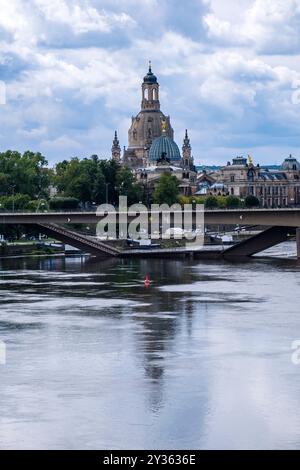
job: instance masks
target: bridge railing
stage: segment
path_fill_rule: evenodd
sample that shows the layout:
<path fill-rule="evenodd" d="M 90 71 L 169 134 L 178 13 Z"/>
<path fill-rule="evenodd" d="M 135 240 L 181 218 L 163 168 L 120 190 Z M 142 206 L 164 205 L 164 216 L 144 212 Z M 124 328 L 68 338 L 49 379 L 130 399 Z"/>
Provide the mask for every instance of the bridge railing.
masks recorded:
<path fill-rule="evenodd" d="M 96 209 L 91 209 L 87 210 L 79 209 L 58 210 L 53 210 L 35 211 L 23 209 L 21 210 L 13 210 L 15 211 L 9 210 L 5 210 L 0 208 L 0 215 L 11 214 L 16 214 L 20 215 L 24 214 L 28 214 L 32 215 L 37 214 L 54 214 L 75 213 L 90 213 L 92 214 L 96 212 Z"/>
<path fill-rule="evenodd" d="M 87 210 L 80 209 L 62 210 L 54 210 L 34 212 L 29 210 L 21 210 L 9 211 L 0 209 L 0 216 L 4 216 L 7 215 L 11 216 L 16 215 L 27 215 L 32 216 L 47 215 L 82 214 L 96 214 L 97 211 L 95 209 Z M 274 212 L 291 212 L 295 211 L 298 212 L 300 211 L 300 207 L 289 207 L 287 208 L 208 208 L 204 209 L 204 213 L 211 213 L 224 212 L 237 213 Z M 148 215 L 154 214 L 161 213 L 161 211 L 152 211 L 149 208 Z M 118 208 L 116 208 L 114 212 L 119 213 Z M 191 212 L 195 212 L 195 209 L 190 211 L 186 211 L 187 213 Z"/>

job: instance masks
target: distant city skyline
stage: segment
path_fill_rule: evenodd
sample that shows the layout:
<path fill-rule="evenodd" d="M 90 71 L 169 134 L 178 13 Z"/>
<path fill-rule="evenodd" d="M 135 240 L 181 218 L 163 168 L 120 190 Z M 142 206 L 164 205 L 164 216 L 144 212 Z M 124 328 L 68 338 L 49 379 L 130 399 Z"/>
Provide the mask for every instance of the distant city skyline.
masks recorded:
<path fill-rule="evenodd" d="M 0 78 L 6 89 L 6 104 L 0 104 L 0 152 L 8 149 L 41 151 L 52 165 L 60 160 L 74 156 L 83 157 L 97 154 L 102 158 L 109 158 L 114 131 L 117 130 L 121 146 L 127 145 L 131 117 L 139 111 L 141 98 L 140 87 L 150 59 L 161 86 L 161 107 L 164 113 L 171 116 L 176 143 L 181 147 L 185 129 L 188 129 L 196 165 L 223 165 L 235 155 L 252 155 L 256 164 L 280 164 L 290 153 L 300 158 L 300 60 L 300 0 L 225 0 L 159 0 L 77 0 L 73 1 L 59 0 L 0 0 L 1 15 L 0 20 Z"/>

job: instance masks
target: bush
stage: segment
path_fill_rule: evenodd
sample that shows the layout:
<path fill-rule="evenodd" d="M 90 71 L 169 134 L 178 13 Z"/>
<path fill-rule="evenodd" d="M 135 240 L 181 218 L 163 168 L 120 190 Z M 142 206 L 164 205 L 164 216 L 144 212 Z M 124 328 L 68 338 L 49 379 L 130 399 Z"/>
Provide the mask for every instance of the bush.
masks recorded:
<path fill-rule="evenodd" d="M 248 195 L 245 199 L 245 205 L 247 208 L 258 207 L 260 206 L 260 202 L 258 198 L 252 195 Z"/>
<path fill-rule="evenodd" d="M 43 199 L 41 200 L 33 200 L 28 203 L 27 208 L 29 211 L 34 212 L 43 212 L 49 210 L 49 206 L 47 201 Z"/>
<path fill-rule="evenodd" d="M 153 202 L 156 204 L 167 204 L 170 206 L 176 203 L 179 195 L 179 182 L 175 175 L 170 174 L 166 172 L 162 174 L 157 185 L 156 185 L 155 189 L 153 193 Z"/>
<path fill-rule="evenodd" d="M 69 197 L 55 197 L 51 199 L 50 200 L 49 205 L 50 209 L 55 210 L 68 210 L 77 209 L 79 206 L 79 201 L 77 198 Z"/>
<path fill-rule="evenodd" d="M 190 197 L 190 204 L 194 202 L 193 201 L 197 204 L 205 204 L 205 200 L 206 200 L 205 196 L 199 196 L 193 197 L 194 196 Z"/>
<path fill-rule="evenodd" d="M 183 206 L 187 204 L 192 204 L 192 198 L 186 197 L 188 196 L 180 195 L 178 197 L 178 203 Z"/>
<path fill-rule="evenodd" d="M 218 201 L 216 197 L 214 196 L 209 196 L 205 201 L 205 207 L 208 208 L 217 208 L 218 206 Z"/>
<path fill-rule="evenodd" d="M 240 199 L 238 197 L 234 196 L 228 196 L 226 199 L 226 207 L 229 208 L 239 208 L 241 204 Z"/>
<path fill-rule="evenodd" d="M 0 197 L 0 209 L 3 210 L 10 211 L 14 210 L 16 211 L 25 210 L 27 207 L 30 201 L 30 196 L 22 194 L 16 194 L 13 196 L 4 196 Z"/>
<path fill-rule="evenodd" d="M 218 207 L 223 209 L 227 207 L 227 198 L 224 196 L 217 196 Z"/>

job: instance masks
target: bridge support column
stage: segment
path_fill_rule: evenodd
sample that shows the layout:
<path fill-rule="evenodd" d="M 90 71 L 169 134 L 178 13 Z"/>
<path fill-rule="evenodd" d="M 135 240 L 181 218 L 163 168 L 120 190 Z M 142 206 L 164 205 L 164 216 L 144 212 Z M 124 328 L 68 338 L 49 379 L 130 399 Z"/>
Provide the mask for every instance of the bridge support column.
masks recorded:
<path fill-rule="evenodd" d="M 245 257 L 254 255 L 285 241 L 288 239 L 288 234 L 294 233 L 294 229 L 292 227 L 274 226 L 236 245 L 226 250 L 223 254 L 223 258 L 241 257 Z M 297 245 L 300 248 L 300 233 L 299 236 L 299 241 Z M 298 254 L 300 257 L 300 252 Z"/>
<path fill-rule="evenodd" d="M 299 227 L 296 231 L 296 235 L 297 247 L 297 257 L 300 262 L 300 229 Z"/>

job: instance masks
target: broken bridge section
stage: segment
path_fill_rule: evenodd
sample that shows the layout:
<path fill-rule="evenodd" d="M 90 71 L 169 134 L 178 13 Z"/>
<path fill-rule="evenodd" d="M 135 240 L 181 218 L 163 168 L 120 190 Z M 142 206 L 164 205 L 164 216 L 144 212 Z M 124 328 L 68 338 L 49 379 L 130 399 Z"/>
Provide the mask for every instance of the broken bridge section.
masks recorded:
<path fill-rule="evenodd" d="M 95 238 L 76 233 L 64 227 L 54 224 L 39 223 L 35 225 L 40 231 L 46 235 L 54 238 L 66 244 L 68 244 L 84 252 L 89 253 L 93 255 L 105 257 L 116 257 L 120 255 L 121 251 L 116 248 L 111 246 L 96 239 Z"/>
<path fill-rule="evenodd" d="M 288 240 L 288 235 L 295 234 L 295 228 L 293 227 L 274 226 L 238 244 L 231 247 L 224 252 L 223 253 L 223 257 L 226 259 L 237 257 L 249 257 L 256 254 L 261 252 L 276 245 Z"/>

